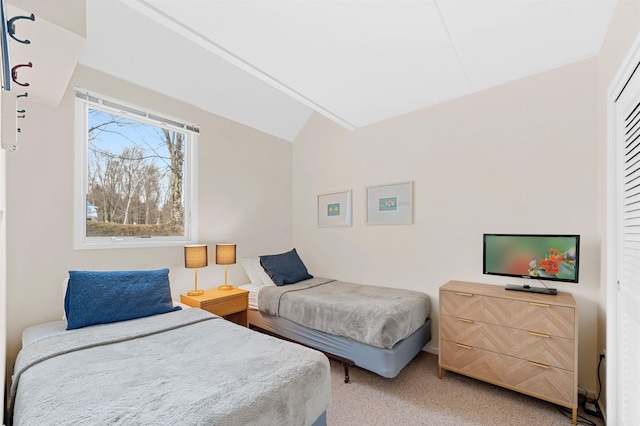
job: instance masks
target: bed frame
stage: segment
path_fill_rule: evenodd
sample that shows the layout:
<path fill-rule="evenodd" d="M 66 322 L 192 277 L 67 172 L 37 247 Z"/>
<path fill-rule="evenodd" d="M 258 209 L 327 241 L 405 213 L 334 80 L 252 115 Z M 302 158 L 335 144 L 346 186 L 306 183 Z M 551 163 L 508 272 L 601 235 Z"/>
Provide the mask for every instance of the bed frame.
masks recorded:
<path fill-rule="evenodd" d="M 393 378 L 416 356 L 431 339 L 431 319 L 427 318 L 425 324 L 408 337 L 397 343 L 390 349 L 375 347 L 343 337 L 322 332 L 305 327 L 284 318 L 266 314 L 254 309 L 249 309 L 248 314 L 249 324 L 252 329 L 260 331 L 304 345 L 323 352 L 329 357 L 337 360 L 342 363 L 345 375 L 344 382 L 349 383 L 349 366 L 355 365 L 387 378 Z"/>

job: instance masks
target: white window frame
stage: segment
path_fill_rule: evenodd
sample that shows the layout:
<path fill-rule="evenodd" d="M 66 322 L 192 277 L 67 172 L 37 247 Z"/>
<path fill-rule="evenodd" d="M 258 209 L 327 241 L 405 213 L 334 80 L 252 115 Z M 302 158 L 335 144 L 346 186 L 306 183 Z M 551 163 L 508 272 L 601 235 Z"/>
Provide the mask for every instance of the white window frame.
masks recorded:
<path fill-rule="evenodd" d="M 197 243 L 198 229 L 197 146 L 199 126 L 191 123 L 117 100 L 75 86 L 75 136 L 74 209 L 73 217 L 74 223 L 74 250 L 91 249 L 158 247 L 177 246 Z M 186 134 L 184 168 L 184 236 L 122 237 L 86 237 L 86 196 L 88 192 L 88 112 L 89 108 L 99 109 L 135 120 Z"/>

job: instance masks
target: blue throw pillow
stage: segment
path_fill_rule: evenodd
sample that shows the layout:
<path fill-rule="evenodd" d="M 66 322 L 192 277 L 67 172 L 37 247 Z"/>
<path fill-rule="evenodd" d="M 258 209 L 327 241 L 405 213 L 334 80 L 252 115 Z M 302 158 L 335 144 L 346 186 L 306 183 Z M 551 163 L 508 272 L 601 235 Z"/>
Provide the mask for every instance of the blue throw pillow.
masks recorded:
<path fill-rule="evenodd" d="M 130 271 L 69 271 L 69 279 L 64 304 L 67 321 L 67 330 L 85 327 L 90 325 L 110 323 L 165 313 L 182 309 L 178 307 L 173 307 L 168 276 L 169 268 L 158 270 Z"/>
<path fill-rule="evenodd" d="M 276 285 L 280 286 L 288 284 L 292 284 L 303 280 L 313 278 L 313 276 L 308 273 L 307 269 L 294 248 L 293 250 L 281 254 L 260 256 L 260 262 L 264 270 L 271 278 Z"/>

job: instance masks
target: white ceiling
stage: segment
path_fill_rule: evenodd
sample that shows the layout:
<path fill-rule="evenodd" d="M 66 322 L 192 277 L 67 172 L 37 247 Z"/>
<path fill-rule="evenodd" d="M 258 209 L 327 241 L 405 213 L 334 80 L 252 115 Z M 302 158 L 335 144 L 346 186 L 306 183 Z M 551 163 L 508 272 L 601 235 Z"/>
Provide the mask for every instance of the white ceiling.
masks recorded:
<path fill-rule="evenodd" d="M 615 0 L 434 0 L 412 1 L 222 1 L 186 0 L 129 0 L 111 1 L 87 0 L 87 39 L 80 63 L 290 141 L 294 139 L 314 110 L 350 129 L 356 128 L 593 56 L 598 53 L 615 7 Z"/>

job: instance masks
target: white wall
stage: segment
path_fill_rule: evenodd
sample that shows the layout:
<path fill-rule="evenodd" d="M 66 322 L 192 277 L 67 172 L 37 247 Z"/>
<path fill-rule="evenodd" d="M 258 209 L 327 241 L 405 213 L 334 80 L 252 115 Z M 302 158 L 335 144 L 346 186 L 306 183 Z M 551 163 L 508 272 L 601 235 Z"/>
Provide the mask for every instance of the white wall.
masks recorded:
<path fill-rule="evenodd" d="M 184 268 L 183 247 L 137 249 L 73 250 L 73 221 L 72 200 L 74 164 L 73 157 L 73 90 L 69 88 L 59 108 L 26 103 L 27 119 L 23 124 L 19 151 L 12 154 L 7 163 L 8 288 L 7 293 L 8 311 L 8 354 L 9 372 L 20 346 L 20 333 L 25 327 L 42 322 L 59 319 L 62 313 L 62 282 L 69 269 L 94 269 L 101 270 L 169 268 L 174 298 L 194 287 L 194 272 Z M 236 242 L 238 258 L 282 251 L 290 248 L 292 239 L 291 164 L 292 160 L 290 143 L 207 113 L 190 106 L 131 85 L 84 67 L 77 67 L 70 86 L 75 85 L 134 104 L 200 124 L 199 151 L 199 241 L 210 245 L 209 267 L 199 269 L 199 286 L 206 289 L 223 283 L 223 267 L 215 265 L 214 243 Z M 249 282 L 239 263 L 229 267 L 229 282 L 235 284 Z"/>
<path fill-rule="evenodd" d="M 294 243 L 312 274 L 348 281 L 424 291 L 432 297 L 433 338 L 427 348 L 436 351 L 438 339 L 438 288 L 449 280 L 464 280 L 502 285 L 515 280 L 482 275 L 482 234 L 489 232 L 514 233 L 576 233 L 581 235 L 580 284 L 554 284 L 559 290 L 573 293 L 579 306 L 580 332 L 579 384 L 593 392 L 596 388 L 595 365 L 592 355 L 596 350 L 596 322 L 599 293 L 599 267 L 600 245 L 597 230 L 597 61 L 591 59 L 382 122 L 351 132 L 342 129 L 315 114 L 294 143 L 293 156 Z M 365 186 L 406 181 L 415 181 L 414 225 L 364 225 Z M 316 224 L 316 196 L 321 193 L 353 189 L 353 226 L 346 228 L 318 228 Z"/>

